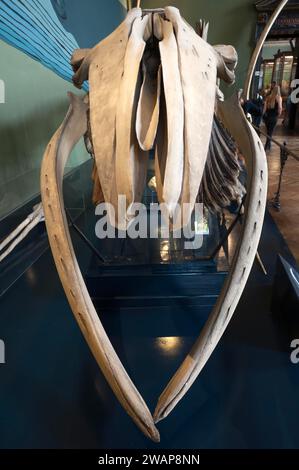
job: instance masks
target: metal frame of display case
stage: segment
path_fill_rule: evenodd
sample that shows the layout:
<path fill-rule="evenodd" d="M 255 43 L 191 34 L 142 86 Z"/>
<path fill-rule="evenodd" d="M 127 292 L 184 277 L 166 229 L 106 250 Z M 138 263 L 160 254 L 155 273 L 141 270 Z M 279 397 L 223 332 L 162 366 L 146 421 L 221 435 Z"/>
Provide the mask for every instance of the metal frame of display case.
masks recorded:
<path fill-rule="evenodd" d="M 289 80 L 288 79 L 289 85 L 288 90 L 284 89 L 286 90 L 284 94 L 288 94 L 292 80 L 295 78 L 296 72 L 297 63 L 296 58 L 293 53 L 294 52 L 288 51 L 283 52 L 279 51 L 278 52 L 273 59 L 264 59 L 261 65 L 261 70 L 263 78 L 263 89 L 266 86 L 265 81 L 266 71 L 266 67 L 273 64 L 272 70 L 272 74 L 270 82 L 276 81 L 278 85 L 282 86 L 283 81 L 285 72 L 286 58 L 292 57 L 292 63 L 290 75 Z"/>

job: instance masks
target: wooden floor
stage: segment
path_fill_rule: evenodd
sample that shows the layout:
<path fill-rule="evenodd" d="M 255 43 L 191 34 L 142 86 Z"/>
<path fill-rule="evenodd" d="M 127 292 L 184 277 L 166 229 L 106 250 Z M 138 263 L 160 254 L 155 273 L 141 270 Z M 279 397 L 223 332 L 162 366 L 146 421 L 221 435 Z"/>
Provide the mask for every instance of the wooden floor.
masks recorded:
<path fill-rule="evenodd" d="M 299 264 L 299 162 L 290 156 L 285 167 L 281 190 L 281 211 L 279 212 L 272 208 L 270 202 L 269 206 L 270 211 L 282 234 L 288 243 L 289 247 Z M 278 184 L 280 169 L 280 148 L 276 145 L 272 143 L 272 150 L 267 152 L 269 169 L 269 185 L 268 198 L 269 202 L 273 199 Z M 282 144 L 286 142 L 289 149 L 299 156 L 299 136 L 290 133 L 279 123 L 275 132 L 274 138 Z M 262 142 L 266 141 L 262 135 Z"/>

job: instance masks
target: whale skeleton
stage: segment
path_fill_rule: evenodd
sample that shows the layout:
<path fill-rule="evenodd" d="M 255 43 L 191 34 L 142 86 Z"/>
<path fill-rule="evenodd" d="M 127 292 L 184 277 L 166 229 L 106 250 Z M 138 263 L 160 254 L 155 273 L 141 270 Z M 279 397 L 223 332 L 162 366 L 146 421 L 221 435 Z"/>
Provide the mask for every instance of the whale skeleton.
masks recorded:
<path fill-rule="evenodd" d="M 265 153 L 259 138 L 246 119 L 236 96 L 224 102 L 219 101 L 219 78 L 233 84 L 237 55 L 232 46 L 211 46 L 186 23 L 176 8 L 168 7 L 163 10 L 150 10 L 132 9 L 118 29 L 92 49 L 74 51 L 71 62 L 74 69 L 74 84 L 80 88 L 85 80 L 89 81 L 90 93 L 83 98 L 70 94 L 70 107 L 65 119 L 50 141 L 44 155 L 41 173 L 41 191 L 46 225 L 55 264 L 72 311 L 91 351 L 118 400 L 143 433 L 154 441 L 159 442 L 159 433 L 154 423 L 166 417 L 186 393 L 212 354 L 232 317 L 246 284 L 257 250 L 262 228 L 267 194 L 267 169 Z M 141 396 L 125 370 L 104 329 L 86 288 L 72 244 L 63 201 L 63 172 L 72 149 L 82 136 L 86 137 L 95 162 L 94 177 L 97 197 L 114 205 L 120 190 L 129 198 L 124 219 L 129 220 L 135 215 L 130 210 L 131 203 L 140 201 L 146 181 L 148 150 L 154 146 L 156 155 L 156 183 L 159 200 L 166 203 L 169 216 L 175 226 L 183 226 L 191 215 L 190 210 L 185 220 L 176 219 L 174 208 L 177 202 L 188 202 L 194 205 L 198 197 L 213 211 L 237 196 L 241 186 L 238 181 L 239 167 L 235 151 L 237 146 L 245 158 L 248 176 L 245 220 L 230 271 L 217 303 L 193 348 L 160 397 L 153 417 Z M 118 226 L 122 216 L 118 214 Z"/>

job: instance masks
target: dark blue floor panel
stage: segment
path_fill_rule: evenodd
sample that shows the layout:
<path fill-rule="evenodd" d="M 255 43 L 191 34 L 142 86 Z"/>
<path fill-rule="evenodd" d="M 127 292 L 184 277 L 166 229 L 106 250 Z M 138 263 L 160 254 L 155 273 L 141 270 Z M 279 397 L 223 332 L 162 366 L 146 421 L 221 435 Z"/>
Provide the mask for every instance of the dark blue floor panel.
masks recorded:
<path fill-rule="evenodd" d="M 272 286 L 276 254 L 280 253 L 292 261 L 290 254 L 271 218 L 267 215 L 260 251 L 270 275 L 266 278 L 255 264 L 248 285 L 235 315 L 222 340 L 195 384 L 174 412 L 158 426 L 161 433 L 161 445 L 153 444 L 143 436 L 123 410 L 104 380 L 74 320 L 60 284 L 49 250 L 0 298 L 0 337 L 6 344 L 6 365 L 0 365 L 0 448 L 299 448 L 298 428 L 299 366 L 291 365 L 289 346 L 284 324 L 273 319 L 270 312 Z M 121 359 L 152 411 L 158 396 L 192 345 L 200 330 L 206 315 L 196 306 L 181 304 L 179 298 L 168 305 L 138 309 L 121 308 L 101 314 L 101 319 Z M 78 239 L 76 244 L 82 258 L 88 256 Z"/>

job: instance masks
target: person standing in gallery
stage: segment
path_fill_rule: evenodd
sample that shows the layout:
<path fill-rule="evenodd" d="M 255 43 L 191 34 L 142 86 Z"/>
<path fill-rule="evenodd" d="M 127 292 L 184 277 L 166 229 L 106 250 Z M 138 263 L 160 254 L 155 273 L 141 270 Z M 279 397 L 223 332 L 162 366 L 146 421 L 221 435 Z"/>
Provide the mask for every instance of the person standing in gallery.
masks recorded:
<path fill-rule="evenodd" d="M 282 113 L 282 101 L 280 89 L 279 85 L 275 85 L 270 94 L 266 98 L 264 106 L 264 121 L 266 126 L 267 132 L 268 137 L 265 146 L 266 151 L 271 149 L 271 139 L 272 137 L 279 118 Z"/>

